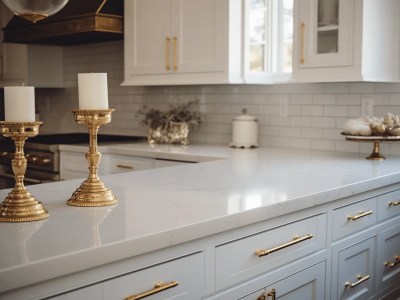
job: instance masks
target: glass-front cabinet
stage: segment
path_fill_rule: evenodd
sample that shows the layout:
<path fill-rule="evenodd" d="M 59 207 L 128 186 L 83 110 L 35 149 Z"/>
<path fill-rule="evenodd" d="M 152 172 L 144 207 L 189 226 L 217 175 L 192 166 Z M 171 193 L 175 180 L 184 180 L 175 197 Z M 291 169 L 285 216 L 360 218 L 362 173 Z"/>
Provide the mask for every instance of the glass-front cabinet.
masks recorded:
<path fill-rule="evenodd" d="M 299 33 L 299 55 L 298 59 L 299 67 L 326 66 L 333 66 L 348 65 L 352 63 L 352 57 L 350 53 L 353 41 L 351 38 L 353 31 L 352 17 L 354 8 L 354 1 L 344 0 L 345 1 L 335 0 L 307 0 L 308 5 L 299 5 L 298 8 L 300 18 L 297 24 Z"/>
<path fill-rule="evenodd" d="M 293 80 L 304 82 L 343 81 L 397 81 L 399 68 L 398 60 L 399 38 L 399 21 L 398 14 L 400 1 L 396 0 L 369 1 L 357 0 L 294 0 Z"/>

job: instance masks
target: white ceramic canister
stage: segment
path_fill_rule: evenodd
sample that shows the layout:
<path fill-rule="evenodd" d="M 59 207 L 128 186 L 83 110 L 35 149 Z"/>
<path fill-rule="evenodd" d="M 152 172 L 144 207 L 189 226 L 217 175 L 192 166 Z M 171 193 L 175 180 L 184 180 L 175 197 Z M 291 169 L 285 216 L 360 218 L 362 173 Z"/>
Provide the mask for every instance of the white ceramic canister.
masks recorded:
<path fill-rule="evenodd" d="M 234 118 L 232 126 L 232 142 L 230 145 L 231 147 L 242 148 L 251 148 L 258 147 L 258 120 L 254 117 L 247 114 L 247 109 L 243 109 L 242 112 L 243 114 Z"/>

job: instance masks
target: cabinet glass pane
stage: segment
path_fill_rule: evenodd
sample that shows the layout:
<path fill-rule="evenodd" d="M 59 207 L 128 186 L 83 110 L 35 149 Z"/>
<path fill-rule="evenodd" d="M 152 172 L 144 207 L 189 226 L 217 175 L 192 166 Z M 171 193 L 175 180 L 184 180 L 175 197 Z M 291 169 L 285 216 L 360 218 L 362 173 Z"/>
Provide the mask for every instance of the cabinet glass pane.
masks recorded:
<path fill-rule="evenodd" d="M 288 73 L 292 72 L 292 56 L 293 34 L 293 0 L 284 0 L 282 4 L 283 4 L 282 15 L 283 22 L 282 29 L 282 64 L 281 69 L 284 73 Z"/>
<path fill-rule="evenodd" d="M 265 49 L 265 45 L 251 45 L 250 48 L 250 70 L 255 71 L 264 71 L 265 67 L 265 55 L 264 57 Z"/>
<path fill-rule="evenodd" d="M 262 8 L 266 6 L 266 1 L 268 0 L 251 0 L 251 4 L 250 4 L 252 8 Z"/>
<path fill-rule="evenodd" d="M 250 13 L 249 25 L 250 31 L 250 42 L 252 43 L 265 41 L 265 26 L 266 28 L 265 19 L 265 14 L 264 10 L 252 10 Z"/>
<path fill-rule="evenodd" d="M 249 69 L 252 71 L 262 72 L 266 70 L 266 60 L 267 50 L 266 46 L 268 22 L 267 16 L 268 10 L 267 0 L 251 0 L 249 8 L 249 43 L 250 41 L 249 50 Z"/>
<path fill-rule="evenodd" d="M 338 53 L 338 40 L 339 4 L 338 0 L 318 0 L 318 13 L 317 52 L 318 54 L 329 53 Z"/>

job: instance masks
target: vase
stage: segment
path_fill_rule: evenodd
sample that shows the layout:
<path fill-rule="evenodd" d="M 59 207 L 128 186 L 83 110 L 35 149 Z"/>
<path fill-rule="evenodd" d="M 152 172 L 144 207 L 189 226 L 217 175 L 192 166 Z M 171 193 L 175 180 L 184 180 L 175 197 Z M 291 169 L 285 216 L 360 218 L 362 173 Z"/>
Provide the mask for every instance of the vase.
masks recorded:
<path fill-rule="evenodd" d="M 189 132 L 189 127 L 187 123 L 183 122 L 175 122 L 171 121 L 164 127 L 159 127 L 154 129 L 150 128 L 148 138 L 148 142 L 151 144 L 161 143 L 176 144 L 176 143 L 180 144 L 185 145 L 189 144 L 188 136 Z"/>

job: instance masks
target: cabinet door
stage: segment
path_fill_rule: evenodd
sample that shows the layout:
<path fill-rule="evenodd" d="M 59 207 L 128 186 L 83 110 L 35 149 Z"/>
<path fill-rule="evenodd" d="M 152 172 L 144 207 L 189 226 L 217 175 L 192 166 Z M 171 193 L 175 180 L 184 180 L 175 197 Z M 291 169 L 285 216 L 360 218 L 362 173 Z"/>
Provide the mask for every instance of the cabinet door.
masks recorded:
<path fill-rule="evenodd" d="M 347 240 L 346 244 L 342 243 L 337 244 L 333 249 L 332 272 L 332 295 L 331 299 L 368 299 L 374 295 L 374 279 L 375 240 L 374 236 L 355 244 L 354 245 L 354 240 Z"/>
<path fill-rule="evenodd" d="M 353 22 L 354 0 L 314 0 L 302 1 L 296 0 L 295 10 L 298 15 L 295 25 L 298 34 L 297 44 L 296 44 L 298 55 L 296 63 L 299 68 L 331 67 L 351 65 L 353 58 L 352 54 L 354 39 L 359 37 L 354 37 L 354 26 Z"/>
<path fill-rule="evenodd" d="M 125 80 L 123 85 L 164 85 L 242 82 L 241 75 L 241 0 L 125 0 Z"/>
<path fill-rule="evenodd" d="M 325 262 L 321 262 L 298 273 L 292 275 L 267 287 L 265 292 L 267 297 L 265 299 L 295 300 L 303 299 L 314 300 L 325 299 Z"/>
<path fill-rule="evenodd" d="M 377 264 L 378 286 L 378 290 L 383 290 L 393 285 L 399 284 L 400 280 L 400 225 L 397 225 L 386 230 L 378 234 L 378 255 Z"/>
<path fill-rule="evenodd" d="M 19 44 L 1 43 L 0 49 L 1 55 L 1 67 L 1 80 L 12 80 L 24 78 L 26 71 L 27 60 L 26 49 L 26 45 Z M 0 11 L 1 25 L 3 29 L 14 15 L 3 3 L 0 3 Z M 3 39 L 3 30 L 0 34 L 1 38 L 1 42 Z"/>
<path fill-rule="evenodd" d="M 226 18 L 228 11 L 227 1 L 215 0 L 172 0 L 172 28 L 171 32 L 172 54 L 172 70 L 181 73 L 222 71 L 223 53 L 228 53 L 227 48 L 227 31 L 224 35 L 223 24 L 226 24 Z"/>
<path fill-rule="evenodd" d="M 171 63 L 170 58 L 171 52 L 171 48 L 171 0 L 125 0 L 125 51 L 126 77 L 132 75 L 163 74 L 170 70 Z"/>
<path fill-rule="evenodd" d="M 145 170 L 154 168 L 154 158 L 139 157 L 123 155 L 117 155 L 111 154 L 109 160 L 110 158 L 110 162 L 109 173 L 114 174 L 132 171 Z"/>

